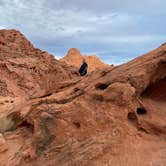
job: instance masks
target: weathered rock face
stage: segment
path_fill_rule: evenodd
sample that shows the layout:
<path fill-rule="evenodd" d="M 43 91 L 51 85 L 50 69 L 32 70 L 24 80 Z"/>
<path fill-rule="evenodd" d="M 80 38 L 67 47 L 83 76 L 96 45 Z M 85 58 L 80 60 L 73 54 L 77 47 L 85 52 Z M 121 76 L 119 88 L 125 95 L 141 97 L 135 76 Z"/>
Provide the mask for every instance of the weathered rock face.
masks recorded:
<path fill-rule="evenodd" d="M 166 97 L 165 89 L 166 85 L 166 44 L 159 48 L 130 62 L 114 68 L 107 68 L 103 70 L 97 70 L 85 77 L 69 79 L 65 81 L 59 86 L 48 95 L 24 100 L 20 96 L 16 97 L 2 96 L 0 99 L 0 130 L 3 136 L 0 144 L 7 148 L 0 154 L 0 161 L 1 165 L 9 166 L 34 165 L 52 166 L 57 165 L 68 166 L 79 165 L 106 166 L 111 165 L 134 166 L 146 166 L 165 165 L 166 161 Z M 9 95 L 8 88 L 9 84 L 3 94 Z M 2 87 L 6 87 L 2 82 Z"/>
<path fill-rule="evenodd" d="M 0 153 L 4 152 L 8 149 L 7 146 L 6 141 L 3 136 L 4 135 L 0 134 L 0 144 L 1 150 L 0 148 Z"/>
<path fill-rule="evenodd" d="M 5 96 L 9 95 L 12 96 L 21 96 L 32 97 L 32 98 L 41 96 L 46 95 L 60 83 L 63 81 L 69 80 L 78 75 L 76 70 L 64 65 L 64 64 L 55 60 L 53 56 L 48 54 L 48 53 L 35 48 L 33 46 L 21 33 L 15 30 L 0 30 L 0 76 L 1 74 L 0 83 L 0 95 Z"/>
<path fill-rule="evenodd" d="M 91 72 L 96 70 L 97 69 L 103 69 L 109 67 L 113 67 L 113 65 L 109 66 L 109 65 L 103 63 L 96 55 L 92 55 L 90 56 L 86 55 L 82 56 L 80 52 L 80 51 L 75 48 L 73 48 L 69 50 L 66 56 L 59 60 L 63 62 L 64 62 L 69 65 L 79 68 L 81 65 L 84 58 L 88 64 L 88 72 Z"/>

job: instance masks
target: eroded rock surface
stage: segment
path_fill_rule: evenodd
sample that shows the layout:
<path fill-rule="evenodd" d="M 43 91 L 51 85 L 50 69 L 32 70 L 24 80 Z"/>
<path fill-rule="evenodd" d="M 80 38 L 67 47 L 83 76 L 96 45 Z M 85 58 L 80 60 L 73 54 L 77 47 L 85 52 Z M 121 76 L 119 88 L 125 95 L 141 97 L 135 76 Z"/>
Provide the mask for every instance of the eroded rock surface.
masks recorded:
<path fill-rule="evenodd" d="M 159 165 L 164 166 L 166 162 L 166 95 L 165 90 L 166 86 L 166 45 L 162 45 L 161 47 L 145 55 L 139 57 L 123 65 L 112 68 L 107 67 L 103 70 L 97 70 L 85 77 L 78 77 L 62 63 L 58 62 L 54 63 L 50 62 L 55 68 L 59 65 L 66 75 L 65 79 L 59 80 L 58 70 L 51 72 L 55 75 L 52 79 L 54 80 L 54 88 L 49 88 L 49 93 L 42 93 L 45 95 L 36 95 L 35 98 L 29 97 L 23 98 L 25 92 L 25 96 L 31 96 L 30 89 L 28 92 L 21 86 L 13 83 L 14 79 L 17 83 L 17 77 L 11 77 L 10 72 L 3 75 L 3 80 L 7 84 L 1 89 L 4 89 L 0 99 L 1 116 L 0 117 L 0 129 L 8 149 L 0 154 L 0 161 L 1 165 L 10 166 L 22 165 L 29 166 L 33 165 L 50 166 L 58 165 L 67 166 L 78 166 L 82 165 L 89 166 L 141 166 L 155 166 Z M 14 72 L 18 69 L 19 77 L 22 69 L 16 66 Z M 41 89 L 36 87 L 36 93 L 41 94 Z M 45 85 L 44 80 L 40 79 L 41 85 Z M 20 93 L 16 93 L 13 87 L 16 87 Z M 47 61 L 38 65 L 42 65 L 47 65 Z M 28 82 L 37 81 L 39 77 Z M 8 58 L 5 59 L 4 63 L 8 62 Z M 31 71 L 30 75 L 35 73 L 35 71 Z M 7 83 L 11 80 L 12 84 Z M 56 84 L 58 80 L 59 84 Z"/>
<path fill-rule="evenodd" d="M 0 95 L 5 96 L 24 96 L 28 97 L 33 98 L 50 94 L 53 89 L 56 90 L 56 87 L 60 85 L 64 81 L 72 79 L 78 75 L 77 70 L 66 65 L 58 61 L 51 55 L 44 51 L 37 49 L 19 32 L 15 30 L 0 30 L 0 76 L 1 74 L 0 81 Z"/>

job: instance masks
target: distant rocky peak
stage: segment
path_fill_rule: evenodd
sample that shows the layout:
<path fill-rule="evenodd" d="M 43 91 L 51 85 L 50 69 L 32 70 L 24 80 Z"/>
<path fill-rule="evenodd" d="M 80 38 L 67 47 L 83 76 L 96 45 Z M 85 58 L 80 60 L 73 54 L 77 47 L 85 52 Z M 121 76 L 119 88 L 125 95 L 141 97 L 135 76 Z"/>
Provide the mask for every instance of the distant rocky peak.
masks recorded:
<path fill-rule="evenodd" d="M 73 48 L 69 49 L 69 50 L 67 54 L 68 57 L 73 56 L 77 56 L 81 57 L 81 55 L 80 51 L 76 48 Z"/>
<path fill-rule="evenodd" d="M 93 71 L 97 69 L 101 69 L 110 66 L 106 64 L 105 64 L 100 60 L 98 56 L 94 55 L 81 55 L 80 51 L 79 50 L 75 48 L 71 48 L 67 53 L 68 54 L 61 59 L 59 60 L 63 62 L 64 62 L 69 65 L 79 68 L 82 63 L 82 60 L 85 59 L 88 64 L 89 68 L 88 66 L 88 72 L 89 72 Z"/>

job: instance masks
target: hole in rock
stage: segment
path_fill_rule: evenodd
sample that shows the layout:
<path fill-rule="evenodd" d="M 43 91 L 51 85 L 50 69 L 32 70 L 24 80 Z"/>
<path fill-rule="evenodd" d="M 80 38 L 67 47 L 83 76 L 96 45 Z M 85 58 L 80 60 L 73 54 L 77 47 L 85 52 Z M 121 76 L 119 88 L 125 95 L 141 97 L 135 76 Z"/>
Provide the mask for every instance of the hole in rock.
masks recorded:
<path fill-rule="evenodd" d="M 128 118 L 130 121 L 134 121 L 137 120 L 137 117 L 135 113 L 133 112 L 129 112 L 128 114 Z"/>
<path fill-rule="evenodd" d="M 147 108 L 153 112 L 160 112 L 162 115 L 165 111 L 166 105 L 166 62 L 164 61 L 160 61 L 162 62 L 158 63 L 158 66 L 151 77 L 149 84 L 146 88 L 142 93 L 141 95 L 141 99 L 145 107 L 146 108 Z M 143 112 L 138 110 L 138 112 Z M 161 56 L 165 56 L 164 54 Z"/>
<path fill-rule="evenodd" d="M 103 83 L 99 83 L 95 85 L 95 88 L 99 90 L 104 90 L 110 85 L 108 84 Z"/>
<path fill-rule="evenodd" d="M 75 127 L 79 129 L 81 126 L 82 125 L 78 122 L 74 122 L 72 123 L 76 126 Z"/>
<path fill-rule="evenodd" d="M 24 127 L 28 129 L 33 133 L 34 129 L 34 126 L 30 123 L 26 121 L 24 121 L 16 128 L 20 127 Z"/>
<path fill-rule="evenodd" d="M 142 94 L 142 97 L 147 98 L 149 98 L 153 100 L 164 102 L 166 101 L 166 91 L 165 93 L 166 85 L 166 77 L 162 79 L 149 85 Z M 166 68 L 165 69 L 166 71 Z"/>
<path fill-rule="evenodd" d="M 73 91 L 76 92 L 80 90 L 77 86 L 76 89 L 75 87 Z"/>
<path fill-rule="evenodd" d="M 128 114 L 128 118 L 129 122 L 135 126 L 135 128 L 138 124 L 138 120 L 136 115 L 135 112 L 129 112 Z"/>
<path fill-rule="evenodd" d="M 137 112 L 136 110 L 137 114 L 142 115 L 147 113 L 148 112 L 144 109 L 146 108 L 137 108 Z"/>
<path fill-rule="evenodd" d="M 31 131 L 32 133 L 34 129 L 34 125 L 31 123 L 30 123 L 26 120 L 22 118 L 20 112 L 13 112 L 6 117 L 1 118 L 0 121 L 0 132 L 14 131 L 15 130 L 20 127 L 25 127 Z"/>

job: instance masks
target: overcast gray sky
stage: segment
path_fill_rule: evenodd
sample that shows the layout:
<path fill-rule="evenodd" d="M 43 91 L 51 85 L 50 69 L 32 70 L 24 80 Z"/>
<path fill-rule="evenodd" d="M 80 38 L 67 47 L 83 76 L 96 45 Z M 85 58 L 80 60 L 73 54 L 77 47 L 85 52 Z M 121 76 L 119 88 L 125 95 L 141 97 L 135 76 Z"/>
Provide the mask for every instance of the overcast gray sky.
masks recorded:
<path fill-rule="evenodd" d="M 72 47 L 76 47 L 84 54 L 97 54 L 104 62 L 109 63 L 120 64 L 149 51 L 157 47 L 164 42 L 166 42 L 166 0 L 39 0 L 0 0 L 0 29 L 18 29 L 37 47 L 43 50 L 45 50 L 53 54 L 58 58 L 66 54 L 67 50 Z"/>

